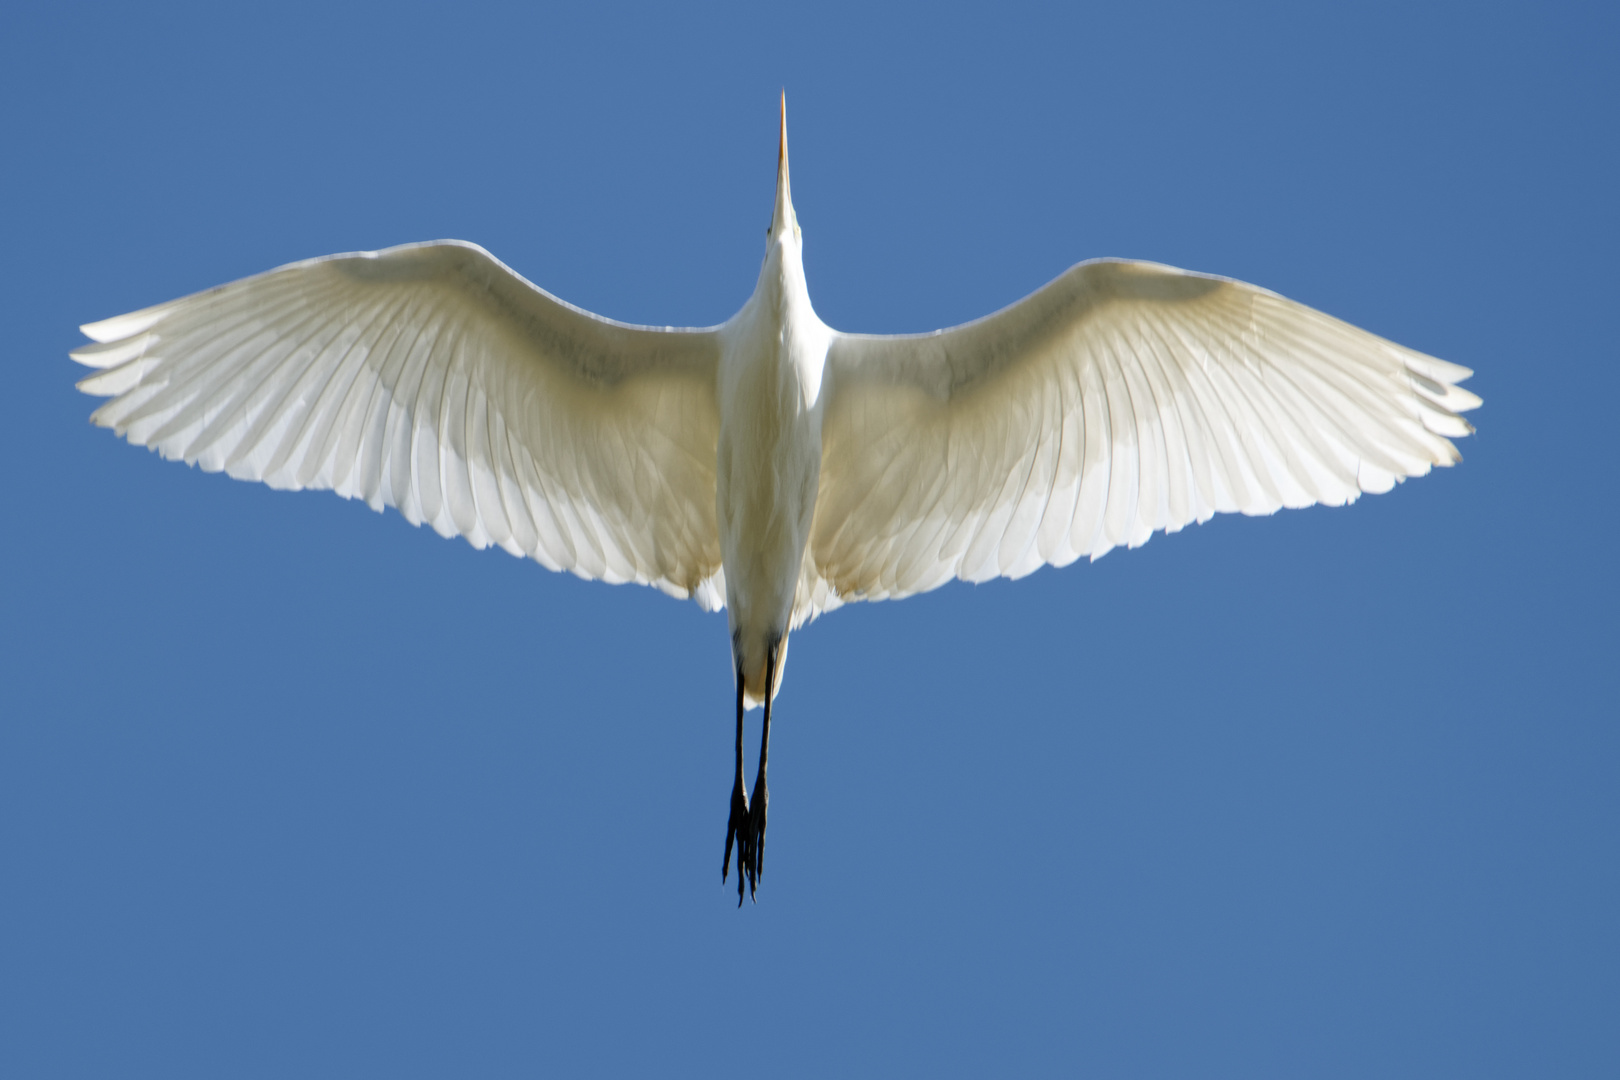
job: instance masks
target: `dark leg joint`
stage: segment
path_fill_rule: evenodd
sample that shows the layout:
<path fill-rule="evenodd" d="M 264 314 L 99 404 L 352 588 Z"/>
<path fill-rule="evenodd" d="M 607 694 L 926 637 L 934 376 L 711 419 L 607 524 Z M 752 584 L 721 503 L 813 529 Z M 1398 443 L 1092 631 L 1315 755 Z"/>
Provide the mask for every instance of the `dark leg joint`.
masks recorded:
<path fill-rule="evenodd" d="M 737 848 L 739 877 L 738 886 L 739 908 L 743 902 L 745 867 L 748 863 L 748 848 L 749 808 L 744 786 L 743 742 L 745 706 L 743 672 L 739 669 L 737 676 L 736 725 L 734 786 L 732 794 L 722 869 L 722 881 L 726 880 L 729 871 L 734 842 Z"/>
<path fill-rule="evenodd" d="M 767 649 L 765 701 L 759 765 L 751 801 L 744 792 L 743 725 L 745 708 L 743 671 L 739 670 L 735 754 L 736 765 L 722 874 L 723 882 L 729 873 L 734 839 L 737 854 L 739 907 L 743 900 L 745 887 L 748 895 L 754 896 L 763 870 L 763 855 L 769 794 L 766 776 L 774 684 L 780 647 L 779 641 Z"/>

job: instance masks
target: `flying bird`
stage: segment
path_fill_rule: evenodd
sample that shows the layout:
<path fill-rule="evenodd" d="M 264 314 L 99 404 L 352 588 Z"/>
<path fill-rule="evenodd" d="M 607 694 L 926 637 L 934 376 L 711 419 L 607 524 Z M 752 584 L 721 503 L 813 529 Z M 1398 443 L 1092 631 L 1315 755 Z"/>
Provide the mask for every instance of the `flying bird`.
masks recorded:
<path fill-rule="evenodd" d="M 793 630 L 847 602 L 907 597 L 958 579 L 1017 578 L 1233 511 L 1256 515 L 1319 503 L 1338 506 L 1461 459 L 1450 439 L 1474 430 L 1460 415 L 1482 401 L 1458 385 L 1470 370 L 1400 346 L 1254 285 L 1148 262 L 1104 258 L 1079 263 L 1027 298 L 977 321 L 930 333 L 892 336 L 843 333 L 826 326 L 811 307 L 790 188 L 784 94 L 775 201 L 757 288 L 737 314 L 717 327 L 632 326 L 579 309 L 536 287 L 475 244 L 446 240 L 312 259 L 81 328 L 93 342 L 70 355 L 96 371 L 77 386 L 105 398 L 92 421 L 172 459 L 283 489 L 326 488 L 484 547 L 492 545 L 587 579 L 646 584 L 727 614 L 736 687 L 735 767 L 721 879 L 736 859 L 738 900 L 755 893 L 763 867 L 771 713 Z M 751 706 L 765 709 L 755 783 L 745 788 L 744 715 Z"/>

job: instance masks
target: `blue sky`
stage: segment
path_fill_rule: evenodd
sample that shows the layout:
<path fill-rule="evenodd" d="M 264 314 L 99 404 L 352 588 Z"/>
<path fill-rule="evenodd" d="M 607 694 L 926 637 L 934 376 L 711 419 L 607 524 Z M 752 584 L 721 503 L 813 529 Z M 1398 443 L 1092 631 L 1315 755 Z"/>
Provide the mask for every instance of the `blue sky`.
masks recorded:
<path fill-rule="evenodd" d="M 1597 4 L 923 6 L 571 6 L 82 5 L 17 1 L 0 18 L 0 271 L 11 383 L 0 595 L 0 1074 L 21 1077 L 714 1075 L 1253 1077 L 1613 1077 L 1620 1066 L 1620 754 L 1614 572 L 1617 18 Z M 776 94 L 785 85 L 811 298 L 835 328 L 924 331 L 988 313 L 1087 256 L 1136 256 L 1250 280 L 1478 372 L 1468 386 L 1485 398 L 1461 464 L 1352 506 L 1216 521 L 1085 566 L 837 612 L 798 635 L 773 734 L 770 855 L 758 903 L 739 911 L 718 876 L 730 779 L 730 681 L 724 620 L 646 589 L 584 583 L 323 494 L 286 494 L 165 463 L 86 423 L 94 402 L 73 391 L 75 326 L 309 256 L 442 237 L 472 239 L 565 300 L 629 322 L 711 324 L 728 317 L 752 289 L 772 200 Z"/>

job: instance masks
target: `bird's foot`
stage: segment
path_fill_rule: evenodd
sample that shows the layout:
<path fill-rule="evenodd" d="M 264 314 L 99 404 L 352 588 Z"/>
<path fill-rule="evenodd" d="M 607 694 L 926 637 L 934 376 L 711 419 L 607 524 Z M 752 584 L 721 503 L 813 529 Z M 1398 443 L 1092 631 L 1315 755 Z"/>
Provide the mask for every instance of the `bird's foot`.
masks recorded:
<path fill-rule="evenodd" d="M 763 872 L 763 853 L 765 845 L 767 812 L 769 795 L 763 771 L 757 779 L 750 805 L 749 816 L 750 840 L 748 870 L 750 894 L 752 895 Z"/>
<path fill-rule="evenodd" d="M 754 896 L 762 873 L 768 791 L 762 778 L 755 785 L 752 800 L 745 797 L 740 782 L 733 789 L 722 873 L 723 882 L 728 877 L 734 842 L 737 854 L 739 907 L 745 895 Z"/>
<path fill-rule="evenodd" d="M 739 908 L 743 902 L 746 872 L 752 866 L 752 817 L 740 776 L 733 788 L 722 870 L 722 880 L 725 881 L 729 873 L 734 842 L 737 849 Z"/>

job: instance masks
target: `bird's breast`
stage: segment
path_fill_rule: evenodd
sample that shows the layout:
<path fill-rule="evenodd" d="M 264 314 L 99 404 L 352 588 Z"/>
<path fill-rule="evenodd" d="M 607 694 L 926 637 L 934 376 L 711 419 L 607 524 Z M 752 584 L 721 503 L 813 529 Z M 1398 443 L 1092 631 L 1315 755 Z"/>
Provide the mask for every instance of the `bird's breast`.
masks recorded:
<path fill-rule="evenodd" d="M 821 354 L 813 358 L 817 385 L 826 344 L 795 335 L 790 326 L 761 324 L 739 328 L 722 361 L 720 393 L 721 419 L 717 467 L 717 516 L 726 575 L 728 611 L 741 662 L 786 633 L 817 495 L 821 455 L 819 386 L 806 387 L 806 358 L 797 353 L 818 347 Z"/>

